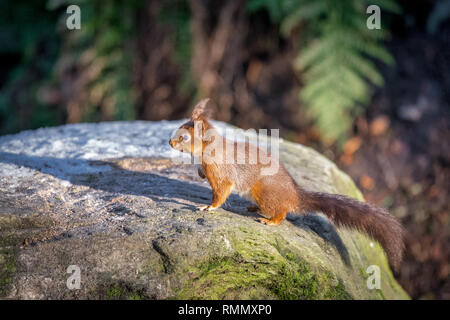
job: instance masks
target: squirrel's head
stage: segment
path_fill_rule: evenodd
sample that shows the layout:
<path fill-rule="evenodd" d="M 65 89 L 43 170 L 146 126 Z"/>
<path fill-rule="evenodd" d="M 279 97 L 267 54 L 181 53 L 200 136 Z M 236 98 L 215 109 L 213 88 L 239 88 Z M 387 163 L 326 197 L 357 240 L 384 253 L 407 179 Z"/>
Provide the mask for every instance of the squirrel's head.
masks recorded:
<path fill-rule="evenodd" d="M 211 124 L 208 121 L 210 114 L 210 110 L 205 109 L 209 99 L 202 99 L 194 108 L 190 120 L 182 125 L 175 133 L 169 141 L 171 147 L 182 152 L 187 152 L 198 156 L 203 150 L 203 137 L 207 129 L 212 128 Z"/>

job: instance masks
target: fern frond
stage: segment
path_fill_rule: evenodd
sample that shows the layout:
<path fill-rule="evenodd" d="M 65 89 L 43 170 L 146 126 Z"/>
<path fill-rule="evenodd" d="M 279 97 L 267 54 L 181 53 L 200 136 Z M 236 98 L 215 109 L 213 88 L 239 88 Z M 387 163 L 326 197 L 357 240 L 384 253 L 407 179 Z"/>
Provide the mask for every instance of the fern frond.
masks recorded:
<path fill-rule="evenodd" d="M 317 19 L 320 15 L 325 13 L 327 8 L 326 3 L 322 1 L 308 3 L 303 6 L 297 7 L 295 11 L 286 17 L 283 21 L 281 25 L 281 31 L 284 36 L 288 35 L 292 30 L 295 27 L 300 23 L 313 19 Z"/>
<path fill-rule="evenodd" d="M 321 59 L 329 54 L 329 48 L 334 45 L 334 39 L 330 38 L 315 40 L 310 43 L 307 47 L 302 50 L 302 54 L 297 56 L 294 61 L 294 65 L 296 68 L 301 70 L 306 69 L 311 65 L 320 61 Z"/>
<path fill-rule="evenodd" d="M 134 13 L 140 5 L 136 0 L 124 2 L 113 1 L 104 3 L 98 0 L 83 3 L 83 26 L 78 32 L 69 34 L 66 38 L 67 46 L 74 55 L 76 62 L 85 73 L 90 75 L 84 83 L 86 91 L 91 93 L 79 101 L 84 107 L 82 121 L 94 121 L 105 118 L 111 120 L 131 120 L 135 118 L 134 111 L 134 100 L 131 75 L 132 63 L 132 54 L 127 46 L 129 39 L 133 37 L 134 31 L 134 25 L 133 21 Z M 59 5 L 72 2 L 66 0 L 62 0 Z M 98 115 L 99 109 L 103 111 Z"/>
<path fill-rule="evenodd" d="M 306 27 L 301 34 L 304 45 L 300 49 L 293 65 L 300 73 L 304 85 L 299 96 L 306 106 L 308 115 L 312 117 L 325 138 L 331 140 L 343 140 L 356 114 L 369 102 L 371 94 L 371 84 L 382 85 L 384 80 L 371 59 L 376 59 L 388 64 L 393 64 L 394 60 L 387 50 L 379 43 L 389 35 L 385 30 L 371 30 L 367 28 L 366 22 L 368 17 L 366 10 L 370 4 L 376 4 L 382 9 L 393 12 L 400 12 L 400 8 L 394 0 L 375 0 L 371 1 L 351 0 L 282 0 L 278 1 L 266 0 L 250 0 L 250 4 L 255 8 L 264 8 L 269 11 L 274 10 L 273 17 L 277 17 L 281 23 L 281 32 L 286 35 L 300 24 Z"/>
<path fill-rule="evenodd" d="M 402 10 L 400 6 L 393 0 L 368 0 L 370 1 L 365 1 L 367 5 L 367 6 L 373 4 L 373 5 L 377 5 L 383 10 L 384 10 L 388 11 L 392 13 L 401 14 L 402 12 Z"/>

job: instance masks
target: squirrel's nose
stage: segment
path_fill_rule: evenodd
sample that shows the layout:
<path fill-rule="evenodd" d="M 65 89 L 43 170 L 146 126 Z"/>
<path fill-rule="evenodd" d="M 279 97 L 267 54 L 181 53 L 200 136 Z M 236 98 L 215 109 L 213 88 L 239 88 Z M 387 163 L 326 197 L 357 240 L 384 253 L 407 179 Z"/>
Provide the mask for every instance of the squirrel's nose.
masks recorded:
<path fill-rule="evenodd" d="M 171 140 L 169 140 L 169 144 L 172 148 L 173 146 L 173 141 Z"/>

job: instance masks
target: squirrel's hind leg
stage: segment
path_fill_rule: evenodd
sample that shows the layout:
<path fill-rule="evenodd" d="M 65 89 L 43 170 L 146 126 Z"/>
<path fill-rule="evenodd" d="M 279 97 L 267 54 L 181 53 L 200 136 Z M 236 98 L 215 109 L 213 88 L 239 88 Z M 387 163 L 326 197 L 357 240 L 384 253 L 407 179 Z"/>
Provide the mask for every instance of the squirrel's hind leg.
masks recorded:
<path fill-rule="evenodd" d="M 257 220 L 262 223 L 268 225 L 279 225 L 284 220 L 289 209 L 284 202 L 283 199 L 280 199 L 269 185 L 263 181 L 259 181 L 255 183 L 251 190 L 251 195 L 254 201 L 257 203 L 260 213 L 264 218 L 258 218 Z"/>
<path fill-rule="evenodd" d="M 256 220 L 263 224 L 268 225 L 273 225 L 277 226 L 280 225 L 285 218 L 286 217 L 286 213 L 280 215 L 278 215 L 275 217 L 270 219 L 264 218 L 259 218 Z"/>

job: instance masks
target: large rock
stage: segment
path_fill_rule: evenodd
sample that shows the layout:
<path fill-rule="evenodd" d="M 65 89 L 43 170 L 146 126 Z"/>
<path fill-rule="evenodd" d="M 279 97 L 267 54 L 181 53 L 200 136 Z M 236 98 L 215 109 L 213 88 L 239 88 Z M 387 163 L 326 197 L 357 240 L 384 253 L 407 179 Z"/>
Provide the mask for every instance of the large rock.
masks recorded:
<path fill-rule="evenodd" d="M 408 297 L 394 279 L 379 245 L 360 233 L 336 228 L 320 215 L 291 216 L 279 227 L 266 226 L 255 221 L 256 214 L 247 213 L 247 201 L 233 194 L 223 208 L 213 212 L 198 212 L 195 208 L 210 201 L 211 191 L 207 182 L 199 178 L 194 166 L 176 164 L 172 159 L 180 154 L 168 146 L 168 139 L 182 121 L 130 122 L 69 125 L 26 132 L 0 137 L 0 297 L 26 299 L 119 298 L 139 299 L 194 298 L 344 299 L 403 299 Z M 361 195 L 350 178 L 324 157 L 309 148 L 283 141 L 280 150 L 281 160 L 300 185 L 308 189 L 342 194 L 361 199 Z M 380 267 L 381 289 L 368 289 L 366 270 L 371 264 Z M 70 265 L 80 266 L 81 288 L 70 291 L 65 283 L 71 275 L 66 272 Z M 222 130 L 225 125 L 216 123 Z"/>

